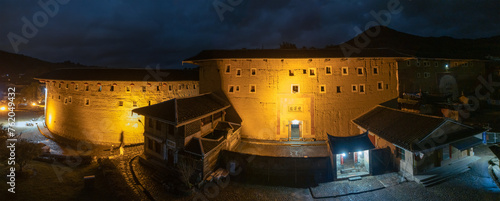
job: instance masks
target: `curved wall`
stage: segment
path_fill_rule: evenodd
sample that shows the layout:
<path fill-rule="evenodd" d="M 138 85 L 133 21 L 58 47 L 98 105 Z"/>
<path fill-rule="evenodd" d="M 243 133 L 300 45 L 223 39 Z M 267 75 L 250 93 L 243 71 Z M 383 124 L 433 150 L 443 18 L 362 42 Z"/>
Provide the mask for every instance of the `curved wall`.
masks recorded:
<path fill-rule="evenodd" d="M 147 82 L 145 81 L 83 81 L 61 80 L 50 80 L 46 82 L 47 93 L 46 104 L 46 114 L 45 119 L 48 129 L 54 134 L 68 139 L 88 141 L 97 144 L 119 144 L 122 131 L 125 144 L 129 144 L 142 143 L 144 140 L 143 136 L 144 128 L 144 118 L 136 114 L 132 114 L 131 110 L 138 107 L 142 107 L 168 100 L 174 98 L 178 98 L 199 95 L 198 81 Z"/>

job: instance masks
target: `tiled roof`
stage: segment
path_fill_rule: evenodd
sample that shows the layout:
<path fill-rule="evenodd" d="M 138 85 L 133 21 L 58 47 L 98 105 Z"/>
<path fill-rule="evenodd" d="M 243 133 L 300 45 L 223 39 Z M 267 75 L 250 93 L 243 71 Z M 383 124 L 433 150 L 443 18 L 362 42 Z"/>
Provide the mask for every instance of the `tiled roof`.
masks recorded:
<path fill-rule="evenodd" d="M 353 120 L 354 123 L 363 128 L 394 144 L 411 151 L 418 151 L 427 149 L 459 140 L 483 132 L 485 129 L 478 129 L 458 123 L 452 120 L 439 117 L 417 114 L 403 111 L 382 106 L 376 106 L 376 107 Z M 431 134 L 439 134 L 439 136 L 431 136 Z M 434 137 L 441 137 L 439 141 Z"/>
<path fill-rule="evenodd" d="M 143 115 L 160 119 L 165 120 L 174 124 L 180 124 L 186 121 L 200 117 L 222 109 L 228 108 L 231 105 L 211 93 L 201 95 L 192 97 L 177 99 L 176 98 L 153 105 L 135 109 L 134 108 L 133 112 Z"/>
<path fill-rule="evenodd" d="M 376 48 L 372 49 L 364 48 L 358 53 L 353 53 L 350 55 L 346 55 L 342 49 L 338 48 L 333 48 L 329 49 L 252 49 L 230 50 L 205 50 L 193 57 L 187 59 L 184 61 L 192 61 L 214 59 L 232 59 L 245 58 L 243 59 L 260 58 L 288 59 L 297 58 L 339 58 L 354 57 L 352 58 L 361 57 L 398 57 L 407 58 L 412 56 L 395 51 L 395 50 L 383 48 Z"/>
<path fill-rule="evenodd" d="M 34 79 L 45 80 L 81 80 L 118 81 L 199 81 L 199 75 L 198 70 L 183 70 L 171 69 L 167 70 L 147 69 L 146 68 L 140 69 L 121 69 L 99 68 L 75 68 L 71 69 L 58 69 L 36 77 Z"/>
<path fill-rule="evenodd" d="M 205 156 L 205 154 L 209 152 L 222 143 L 225 140 L 218 140 L 220 141 L 214 140 L 210 140 L 202 138 L 193 137 L 188 143 L 185 147 L 184 150 L 198 155 L 201 156 Z"/>
<path fill-rule="evenodd" d="M 328 142 L 330 145 L 330 151 L 334 154 L 339 154 L 351 152 L 356 152 L 360 151 L 369 150 L 375 148 L 374 146 L 368 137 L 368 132 L 355 136 L 343 137 L 337 137 L 327 134 L 328 138 Z"/>

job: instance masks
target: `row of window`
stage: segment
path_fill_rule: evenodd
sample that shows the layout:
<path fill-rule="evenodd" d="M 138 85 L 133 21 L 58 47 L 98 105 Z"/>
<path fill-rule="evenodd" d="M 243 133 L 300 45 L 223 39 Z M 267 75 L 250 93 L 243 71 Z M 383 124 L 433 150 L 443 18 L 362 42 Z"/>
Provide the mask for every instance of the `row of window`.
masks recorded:
<path fill-rule="evenodd" d="M 197 87 L 197 85 L 195 84 L 191 85 L 187 84 L 178 84 L 178 86 L 177 88 L 179 91 L 183 89 L 190 89 L 192 85 L 192 89 L 196 89 Z M 112 85 L 110 86 L 109 87 L 109 91 L 113 92 L 113 91 L 117 90 L 116 85 Z M 125 86 L 125 91 L 130 93 L 133 87 L 133 86 Z M 170 85 L 172 84 L 168 85 L 168 91 L 170 92 L 174 90 L 174 85 Z M 160 92 L 162 88 L 162 86 L 161 85 L 157 85 L 155 88 L 157 92 Z M 141 88 L 142 92 L 147 92 L 148 88 L 147 86 L 142 86 Z M 102 92 L 103 90 L 103 86 L 101 85 L 99 85 L 97 89 L 98 92 Z M 90 91 L 90 87 L 89 85 L 85 85 L 84 87 L 84 91 Z M 74 90 L 77 91 L 79 90 L 79 85 L 77 84 L 71 84 L 74 85 Z M 59 83 L 58 88 L 61 89 L 62 87 L 62 83 Z M 69 84 L 66 84 L 65 89 L 69 89 Z M 53 83 L 54 88 L 55 87 L 55 83 Z"/>
<path fill-rule="evenodd" d="M 466 67 L 471 66 L 471 67 L 473 66 L 473 62 L 454 62 L 453 65 L 455 67 L 462 66 Z M 415 64 L 417 66 L 423 66 L 430 67 L 432 65 L 431 62 L 432 61 L 425 61 L 419 62 L 421 61 L 416 61 Z M 434 63 L 434 67 L 439 67 L 439 62 L 435 61 Z M 411 64 L 411 60 L 407 60 L 406 63 L 407 66 L 410 66 Z M 449 64 L 445 63 L 445 67 L 446 66 Z"/>
<path fill-rule="evenodd" d="M 72 97 L 70 96 L 66 98 L 64 98 L 64 104 L 71 104 L 72 102 Z M 86 106 L 90 105 L 90 99 L 86 98 L 84 100 L 84 105 L 86 105 Z M 138 102 L 136 101 L 132 101 L 132 106 L 134 107 L 138 107 Z M 124 101 L 118 101 L 118 106 L 124 106 Z M 152 101 L 148 101 L 148 105 L 150 105 L 154 103 Z M 58 99 L 59 100 L 61 100 L 61 96 L 59 94 Z M 53 94 L 51 98 L 54 99 L 54 98 Z"/>
<path fill-rule="evenodd" d="M 429 78 L 431 75 L 432 74 L 428 72 L 424 72 L 423 78 L 424 77 L 425 78 Z M 420 78 L 421 77 L 421 73 L 417 73 L 417 78 Z"/>
<path fill-rule="evenodd" d="M 352 84 L 351 87 L 351 91 L 354 92 L 365 93 L 365 84 Z M 228 85 L 228 93 L 231 93 L 240 92 L 240 86 L 238 85 Z M 291 87 L 291 93 L 295 94 L 296 93 L 300 93 L 300 85 L 298 84 L 292 84 Z M 383 81 L 378 81 L 376 87 L 377 85 L 377 90 L 380 91 L 384 90 L 384 86 Z M 251 83 L 249 90 L 250 93 L 256 93 L 256 85 L 252 84 Z M 322 93 L 326 93 L 326 85 L 319 85 L 319 92 Z M 336 93 L 341 93 L 342 91 L 342 87 L 340 86 L 336 86 Z M 389 85 L 387 84 L 386 83 L 385 88 L 385 89 L 389 89 Z"/>
<path fill-rule="evenodd" d="M 308 70 L 306 69 L 302 69 L 302 74 L 309 74 L 309 76 L 316 76 L 316 68 L 309 68 Z M 356 70 L 357 75 L 364 75 L 364 67 L 357 67 Z M 326 66 L 325 69 L 325 74 L 328 75 L 332 75 L 332 67 L 330 66 Z M 341 67 L 342 75 L 347 75 L 349 74 L 348 67 Z M 378 66 L 374 67 L 372 67 L 372 74 L 374 75 L 378 75 L 379 73 Z M 225 73 L 230 75 L 231 71 L 231 67 L 230 65 L 226 65 Z M 236 77 L 241 77 L 242 73 L 242 70 L 238 68 L 237 70 L 236 68 Z M 251 72 L 250 75 L 255 77 L 256 73 L 256 68 L 251 68 Z M 289 76 L 295 76 L 296 70 L 289 70 Z"/>

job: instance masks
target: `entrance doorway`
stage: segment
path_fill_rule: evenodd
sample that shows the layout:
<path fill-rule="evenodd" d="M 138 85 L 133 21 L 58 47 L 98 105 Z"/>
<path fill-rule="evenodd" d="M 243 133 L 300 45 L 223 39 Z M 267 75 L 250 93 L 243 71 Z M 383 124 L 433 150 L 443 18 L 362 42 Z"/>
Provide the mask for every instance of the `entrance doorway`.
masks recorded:
<path fill-rule="evenodd" d="M 290 140 L 300 140 L 301 136 L 302 125 L 302 121 L 296 120 L 294 120 L 289 123 L 290 136 L 289 134 Z"/>

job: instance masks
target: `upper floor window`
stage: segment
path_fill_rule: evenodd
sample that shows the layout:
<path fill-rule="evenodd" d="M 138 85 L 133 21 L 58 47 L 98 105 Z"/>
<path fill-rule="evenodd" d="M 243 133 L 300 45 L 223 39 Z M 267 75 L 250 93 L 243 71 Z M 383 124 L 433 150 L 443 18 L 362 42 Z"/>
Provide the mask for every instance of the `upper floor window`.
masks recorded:
<path fill-rule="evenodd" d="M 69 87 L 69 84 L 66 84 L 66 89 L 70 88 Z"/>
<path fill-rule="evenodd" d="M 434 66 L 437 67 L 438 67 L 438 62 L 436 62 L 438 61 L 434 62 Z"/>
<path fill-rule="evenodd" d="M 377 90 L 380 90 L 378 91 L 383 90 L 383 83 L 384 82 L 380 81 L 378 82 L 377 83 Z"/>
<path fill-rule="evenodd" d="M 357 74 L 359 75 L 363 75 L 363 68 L 362 67 L 358 67 L 357 70 Z"/>
<path fill-rule="evenodd" d="M 241 69 L 236 69 L 236 75 L 237 77 L 241 77 Z"/>
<path fill-rule="evenodd" d="M 233 85 L 229 85 L 228 88 L 228 93 L 233 93 L 234 91 L 234 86 Z"/>
<path fill-rule="evenodd" d="M 354 84 L 351 86 L 352 92 L 357 92 L 358 90 L 358 85 Z"/>
<path fill-rule="evenodd" d="M 300 88 L 298 84 L 292 84 L 291 87 L 291 92 L 294 93 L 299 93 L 300 92 Z"/>
<path fill-rule="evenodd" d="M 373 67 L 373 73 L 374 75 L 378 75 L 379 74 L 379 70 L 378 67 Z"/>
<path fill-rule="evenodd" d="M 289 70 L 289 76 L 294 76 L 294 70 Z"/>
<path fill-rule="evenodd" d="M 131 87 L 130 86 L 126 86 L 126 92 L 130 92 L 131 91 Z"/>
<path fill-rule="evenodd" d="M 137 107 L 138 105 L 137 106 L 137 101 L 133 101 L 133 107 Z"/>
<path fill-rule="evenodd" d="M 256 68 L 251 68 L 251 76 L 255 76 L 256 74 Z"/>
<path fill-rule="evenodd" d="M 123 106 L 124 102 L 123 101 L 119 101 L 118 104 L 118 106 Z"/>
<path fill-rule="evenodd" d="M 326 93 L 326 86 L 324 85 L 320 85 L 320 93 Z"/>
<path fill-rule="evenodd" d="M 146 92 L 147 91 L 147 87 L 146 86 L 142 86 L 142 92 Z"/>
<path fill-rule="evenodd" d="M 85 91 L 89 91 L 89 86 L 87 84 L 85 87 Z"/>
<path fill-rule="evenodd" d="M 78 84 L 75 84 L 75 88 L 73 89 L 78 90 Z"/>
<path fill-rule="evenodd" d="M 407 66 L 410 66 L 411 65 L 411 61 L 409 60 L 407 60 L 406 63 Z"/>
<path fill-rule="evenodd" d="M 331 66 L 326 66 L 325 70 L 325 74 L 327 75 L 331 75 L 332 74 L 332 70 Z"/>
<path fill-rule="evenodd" d="M 235 91 L 238 92 L 240 91 L 240 86 L 238 85 L 235 86 Z"/>
<path fill-rule="evenodd" d="M 114 91 L 115 86 L 114 88 L 113 84 L 110 88 L 110 91 Z"/>
<path fill-rule="evenodd" d="M 171 85 L 168 86 L 168 91 L 172 92 L 171 91 L 173 90 L 173 86 Z"/>
<path fill-rule="evenodd" d="M 252 93 L 256 93 L 256 85 L 255 84 L 251 84 L 250 87 L 249 92 Z"/>
<path fill-rule="evenodd" d="M 228 74 L 231 72 L 231 66 L 228 64 L 227 64 L 225 69 L 225 73 Z"/>
<path fill-rule="evenodd" d="M 99 92 L 103 91 L 102 90 L 102 86 L 103 85 L 99 86 L 98 91 Z"/>
<path fill-rule="evenodd" d="M 156 90 L 159 91 L 160 91 L 161 88 L 159 84 L 157 87 L 156 85 Z"/>
<path fill-rule="evenodd" d="M 307 74 L 307 70 L 305 69 L 303 69 L 303 74 Z"/>
<path fill-rule="evenodd" d="M 342 67 L 342 75 L 348 75 L 348 67 Z"/>
<path fill-rule="evenodd" d="M 315 69 L 313 68 L 309 68 L 309 76 L 315 76 L 316 74 L 315 73 Z"/>
<path fill-rule="evenodd" d="M 58 88 L 61 88 L 61 85 L 63 84 L 59 83 Z"/>
<path fill-rule="evenodd" d="M 365 85 L 364 84 L 360 84 L 359 87 L 359 93 L 360 93 L 364 94 L 365 92 Z"/>
<path fill-rule="evenodd" d="M 337 86 L 336 89 L 337 93 L 341 93 L 341 86 Z"/>
<path fill-rule="evenodd" d="M 86 97 L 84 101 L 86 102 L 84 102 L 86 106 L 89 106 L 90 104 L 90 100 L 87 98 Z"/>

